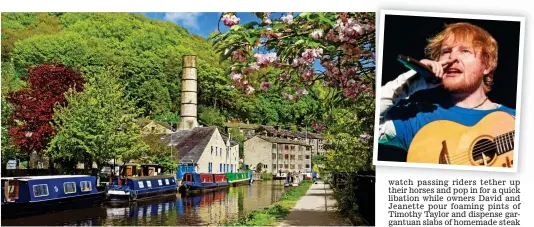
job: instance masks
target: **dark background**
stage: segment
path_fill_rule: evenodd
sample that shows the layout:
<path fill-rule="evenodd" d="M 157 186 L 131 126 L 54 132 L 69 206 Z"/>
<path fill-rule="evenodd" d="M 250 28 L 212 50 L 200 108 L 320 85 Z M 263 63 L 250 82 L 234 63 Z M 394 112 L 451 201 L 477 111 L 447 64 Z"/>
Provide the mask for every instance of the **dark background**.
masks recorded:
<path fill-rule="evenodd" d="M 444 29 L 446 24 L 450 24 L 460 22 L 467 22 L 478 26 L 489 32 L 496 40 L 498 44 L 498 63 L 494 75 L 494 84 L 487 97 L 492 101 L 514 109 L 516 108 L 516 101 L 517 87 L 519 50 L 520 38 L 520 22 L 508 21 L 461 19 L 395 15 L 386 15 L 384 23 L 384 36 L 382 50 L 382 86 L 394 79 L 399 75 L 409 70 L 401 63 L 397 59 L 398 54 L 403 54 L 418 59 L 428 59 L 424 52 L 428 39 L 434 36 Z M 387 146 L 379 145 L 378 151 L 378 160 L 383 161 L 406 161 L 406 152 L 399 149 Z M 430 102 L 439 102 L 436 98 L 443 97 L 445 92 L 441 87 L 437 88 L 418 92 L 410 97 L 410 100 Z"/>

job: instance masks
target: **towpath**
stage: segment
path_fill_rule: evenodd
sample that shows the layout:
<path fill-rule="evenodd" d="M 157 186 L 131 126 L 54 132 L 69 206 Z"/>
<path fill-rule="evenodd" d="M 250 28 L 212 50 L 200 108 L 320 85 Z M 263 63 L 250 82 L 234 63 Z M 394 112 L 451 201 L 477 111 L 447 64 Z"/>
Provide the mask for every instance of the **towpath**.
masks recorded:
<path fill-rule="evenodd" d="M 335 200 L 333 197 L 333 192 L 329 185 L 319 181 L 317 183 L 312 185 L 304 196 L 300 199 L 285 220 L 280 223 L 279 226 L 332 226 L 330 225 L 339 226 L 347 226 L 351 225 L 348 220 L 338 215 L 334 206 Z"/>

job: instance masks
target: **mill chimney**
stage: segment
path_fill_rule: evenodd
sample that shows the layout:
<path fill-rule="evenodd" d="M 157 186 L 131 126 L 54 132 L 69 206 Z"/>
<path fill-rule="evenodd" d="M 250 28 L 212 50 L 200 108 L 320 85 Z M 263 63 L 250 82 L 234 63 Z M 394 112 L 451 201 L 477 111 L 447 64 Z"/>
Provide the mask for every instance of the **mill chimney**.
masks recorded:
<path fill-rule="evenodd" d="M 179 125 L 179 129 L 191 129 L 199 126 L 197 119 L 197 93 L 198 95 L 197 81 L 196 56 L 192 55 L 186 55 L 183 57 L 182 74 L 182 80 L 181 103 L 181 119 Z"/>

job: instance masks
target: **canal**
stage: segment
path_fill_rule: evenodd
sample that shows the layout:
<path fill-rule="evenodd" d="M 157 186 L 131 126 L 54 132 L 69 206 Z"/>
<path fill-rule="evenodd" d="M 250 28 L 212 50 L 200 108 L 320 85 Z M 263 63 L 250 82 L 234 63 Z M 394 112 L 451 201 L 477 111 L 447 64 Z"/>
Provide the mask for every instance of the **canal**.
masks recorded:
<path fill-rule="evenodd" d="M 113 207 L 106 204 L 101 207 L 68 211 L 16 219 L 10 219 L 2 220 L 2 225 L 6 226 L 21 225 L 37 225 L 41 226 L 50 225 L 69 225 L 126 226 L 138 226 L 163 225 L 167 226 L 184 225 L 219 225 L 226 221 L 233 221 L 254 210 L 258 210 L 278 201 L 284 193 L 285 189 L 281 180 L 255 181 L 252 185 L 238 186 L 197 195 L 183 197 L 179 194 L 163 198 L 155 199 Z"/>

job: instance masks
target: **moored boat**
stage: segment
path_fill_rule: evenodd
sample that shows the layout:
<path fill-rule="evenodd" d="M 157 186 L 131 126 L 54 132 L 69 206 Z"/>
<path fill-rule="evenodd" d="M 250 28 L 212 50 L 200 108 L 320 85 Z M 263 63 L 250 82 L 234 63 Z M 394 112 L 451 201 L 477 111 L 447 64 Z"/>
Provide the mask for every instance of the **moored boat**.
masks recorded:
<path fill-rule="evenodd" d="M 159 176 L 151 176 L 129 177 L 123 179 L 119 179 L 114 182 L 108 187 L 107 198 L 108 202 L 126 202 L 163 196 L 175 194 L 177 190 L 177 185 L 173 176 L 167 175 L 163 175 Z"/>
<path fill-rule="evenodd" d="M 75 209 L 99 206 L 102 204 L 105 198 L 105 192 L 96 190 L 96 176 L 80 175 L 58 175 L 54 176 L 35 176 L 19 177 L 1 178 L 2 196 L 1 213 L 3 218 L 14 218 Z"/>
<path fill-rule="evenodd" d="M 239 172 L 235 173 L 225 173 L 227 177 L 228 181 L 228 183 L 232 186 L 243 185 L 247 185 L 251 183 L 252 179 L 251 173 L 249 172 Z"/>
<path fill-rule="evenodd" d="M 225 188 L 229 186 L 228 180 L 226 174 L 198 173 L 186 173 L 182 179 L 182 183 L 179 189 L 179 193 L 186 193 L 192 191 L 203 191 L 212 189 Z"/>

